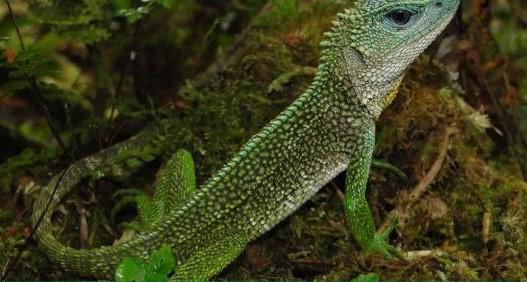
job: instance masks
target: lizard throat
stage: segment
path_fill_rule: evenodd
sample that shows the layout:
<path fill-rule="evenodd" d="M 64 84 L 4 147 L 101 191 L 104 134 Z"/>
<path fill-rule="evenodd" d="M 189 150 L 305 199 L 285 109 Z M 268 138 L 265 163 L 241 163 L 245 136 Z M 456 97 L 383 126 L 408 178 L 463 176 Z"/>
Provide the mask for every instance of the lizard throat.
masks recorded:
<path fill-rule="evenodd" d="M 392 87 L 387 93 L 382 101 L 382 103 L 381 107 L 383 110 L 387 108 L 393 102 L 397 96 L 399 92 L 399 88 L 401 84 L 402 80 L 402 76 Z"/>

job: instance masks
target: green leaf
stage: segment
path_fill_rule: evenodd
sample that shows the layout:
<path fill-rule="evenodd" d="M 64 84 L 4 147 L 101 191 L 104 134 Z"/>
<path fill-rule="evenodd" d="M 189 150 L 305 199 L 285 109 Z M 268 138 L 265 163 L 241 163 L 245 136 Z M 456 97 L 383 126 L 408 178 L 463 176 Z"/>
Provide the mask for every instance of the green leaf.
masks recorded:
<path fill-rule="evenodd" d="M 149 6 L 142 6 L 137 8 L 123 9 L 118 11 L 118 15 L 126 18 L 128 22 L 133 23 L 137 21 L 142 19 L 144 16 L 150 12 L 150 10 Z"/>
<path fill-rule="evenodd" d="M 157 0 L 154 2 L 164 7 L 165 8 L 171 8 L 175 1 L 173 0 Z"/>
<path fill-rule="evenodd" d="M 162 274 L 166 277 L 171 273 L 174 267 L 175 263 L 175 259 L 169 245 L 164 244 L 160 249 L 152 253 L 152 254 L 147 262 L 147 267 L 149 268 L 149 272 Z"/>
<path fill-rule="evenodd" d="M 146 281 L 146 271 L 145 273 L 146 268 L 145 264 L 141 261 L 130 258 L 125 258 L 118 267 L 116 271 L 115 280 L 118 282 L 145 281 Z"/>
<path fill-rule="evenodd" d="M 369 273 L 367 274 L 362 274 L 357 277 L 351 281 L 355 282 L 378 282 L 379 280 L 379 278 L 377 274 L 375 273 Z"/>
<path fill-rule="evenodd" d="M 113 0 L 113 3 L 117 10 L 122 10 L 130 8 L 130 0 Z"/>
<path fill-rule="evenodd" d="M 146 281 L 167 282 L 171 273 L 172 273 L 175 265 L 175 259 L 172 253 L 170 246 L 163 244 L 159 250 L 154 251 L 146 262 L 130 258 L 125 258 L 118 267 L 115 276 L 115 280 L 119 282 Z"/>

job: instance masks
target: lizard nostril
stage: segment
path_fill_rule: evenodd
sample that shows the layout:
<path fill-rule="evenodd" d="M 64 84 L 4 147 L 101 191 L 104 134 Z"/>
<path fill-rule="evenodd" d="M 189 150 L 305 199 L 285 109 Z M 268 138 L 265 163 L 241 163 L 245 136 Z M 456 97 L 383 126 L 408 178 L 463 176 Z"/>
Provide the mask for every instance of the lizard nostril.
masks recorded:
<path fill-rule="evenodd" d="M 441 1 L 437 1 L 435 4 L 436 7 L 438 8 L 442 8 L 443 7 L 443 3 Z"/>

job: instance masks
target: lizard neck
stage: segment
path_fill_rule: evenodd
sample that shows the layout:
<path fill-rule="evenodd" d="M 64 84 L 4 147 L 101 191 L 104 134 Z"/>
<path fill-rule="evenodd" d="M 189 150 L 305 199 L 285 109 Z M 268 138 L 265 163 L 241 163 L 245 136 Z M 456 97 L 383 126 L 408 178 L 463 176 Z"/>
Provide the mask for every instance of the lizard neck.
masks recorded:
<path fill-rule="evenodd" d="M 392 79 L 384 78 L 379 70 L 368 66 L 356 51 L 352 50 L 340 49 L 324 49 L 318 72 L 310 88 L 312 92 L 318 93 L 317 95 L 325 96 L 329 95 L 333 97 L 333 102 L 338 103 L 337 107 L 342 111 L 352 111 L 356 114 L 360 113 L 363 117 L 377 120 L 381 113 L 395 98 L 398 92 L 398 88 L 403 77 L 402 72 Z"/>

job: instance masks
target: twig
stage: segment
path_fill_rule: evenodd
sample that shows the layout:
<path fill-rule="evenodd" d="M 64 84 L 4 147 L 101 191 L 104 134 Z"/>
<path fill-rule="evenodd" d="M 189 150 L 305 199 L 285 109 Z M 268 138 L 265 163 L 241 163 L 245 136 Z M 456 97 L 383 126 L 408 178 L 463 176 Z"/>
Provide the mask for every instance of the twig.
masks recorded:
<path fill-rule="evenodd" d="M 62 139 L 58 131 L 53 124 L 50 112 L 48 107 L 41 94 L 36 78 L 32 75 L 28 75 L 28 79 L 30 83 L 31 89 L 42 109 L 44 113 L 45 118 L 49 128 L 52 134 L 61 148 L 69 157 L 73 158 Z M 16 32 L 19 43 L 22 50 L 26 52 L 26 47 L 23 41 L 20 30 L 16 22 L 16 19 L 11 6 L 9 0 L 5 0 L 9 13 L 11 22 Z"/>
<path fill-rule="evenodd" d="M 9 267 L 6 264 L 5 268 L 8 269 L 4 273 L 0 279 L 0 281 L 5 281 L 10 272 L 14 270 L 14 268 L 18 263 L 24 251 L 27 247 L 30 241 L 34 235 L 41 224 L 44 218 L 47 213 L 60 184 L 62 182 L 63 178 L 68 170 L 66 167 L 61 173 L 53 190 L 44 210 L 33 227 L 30 234 L 25 238 L 24 242 L 20 248 L 18 248 L 14 259 Z"/>
<path fill-rule="evenodd" d="M 0 280 L 4 281 L 7 276 L 7 274 L 4 278 L 4 275 L 6 272 L 7 267 L 9 266 L 10 258 L 8 258 L 6 263 L 3 268 L 2 271 L 1 276 L 2 274 L 2 279 Z"/>
<path fill-rule="evenodd" d="M 332 181 L 331 184 L 335 191 L 337 198 L 342 202 L 344 202 L 345 198 L 345 196 L 344 194 L 335 182 L 336 181 Z"/>
<path fill-rule="evenodd" d="M 113 127 L 114 118 L 116 107 L 117 100 L 122 93 L 122 89 L 126 75 L 127 75 L 130 64 L 134 59 L 132 53 L 136 48 L 137 38 L 140 28 L 141 20 L 138 20 L 135 24 L 134 29 L 130 43 L 126 52 L 127 58 L 123 67 L 116 87 L 115 94 L 112 99 L 112 101 L 109 118 L 108 116 L 106 129 L 108 130 L 107 135 L 108 137 L 105 143 L 109 144 L 113 142 L 113 140 L 117 134 L 110 134 L 110 132 Z"/>
<path fill-rule="evenodd" d="M 489 241 L 490 235 L 490 230 L 492 214 L 490 210 L 486 208 L 485 209 L 483 214 L 482 223 L 482 240 L 485 245 L 487 245 Z"/>
<path fill-rule="evenodd" d="M 484 90 L 490 98 L 491 102 L 495 108 L 499 120 L 505 133 L 505 136 L 509 145 L 508 147 L 509 151 L 513 156 L 515 158 L 520 169 L 524 180 L 527 180 L 527 163 L 523 158 L 525 154 L 518 147 L 511 129 L 508 124 L 507 120 L 508 122 L 506 111 L 497 98 L 489 88 L 487 84 L 484 84 Z M 513 123 L 515 125 L 513 120 L 512 124 Z"/>
<path fill-rule="evenodd" d="M 440 250 L 419 250 L 417 251 L 410 251 L 405 253 L 405 258 L 410 261 L 419 259 L 425 257 L 429 257 L 433 256 L 436 257 L 441 256 L 445 256 L 445 252 L 444 252 Z"/>
<path fill-rule="evenodd" d="M 15 258 L 10 265 L 8 260 L 6 264 L 0 280 L 5 281 L 9 274 L 18 263 L 24 251 L 27 247 L 30 241 L 39 227 L 52 202 L 58 188 L 62 180 L 66 173 L 67 169 L 65 169 L 60 175 L 58 180 L 52 192 L 49 200 L 45 208 L 43 213 L 39 218 L 33 227 L 29 236 L 25 238 L 24 242 L 21 247 L 17 248 Z M 35 95 L 43 110 L 46 121 L 55 139 L 66 155 L 73 159 L 75 158 L 69 151 L 60 136 L 57 129 L 54 127 L 49 109 L 40 92 L 36 78 L 32 75 L 28 76 L 32 91 Z M 20 30 L 18 26 L 9 0 L 5 0 L 9 13 L 12 24 L 15 29 L 21 49 L 25 52 L 26 48 L 22 38 Z"/>
<path fill-rule="evenodd" d="M 410 202 L 414 202 L 418 200 L 423 195 L 434 180 L 438 174 L 442 167 L 447 155 L 450 141 L 450 136 L 454 134 L 457 131 L 454 129 L 449 127 L 447 130 L 439 149 L 440 149 L 438 157 L 427 174 L 425 176 L 411 193 L 409 197 Z"/>
<path fill-rule="evenodd" d="M 405 214 L 406 214 L 409 207 L 420 199 L 435 179 L 440 171 L 446 159 L 450 142 L 450 138 L 457 130 L 452 127 L 448 127 L 439 148 L 439 154 L 436 160 L 429 171 L 412 191 L 409 195 L 400 206 L 390 212 L 381 226 L 380 230 L 383 230 L 389 226 L 391 219 L 395 216 L 400 219 L 405 218 Z"/>

